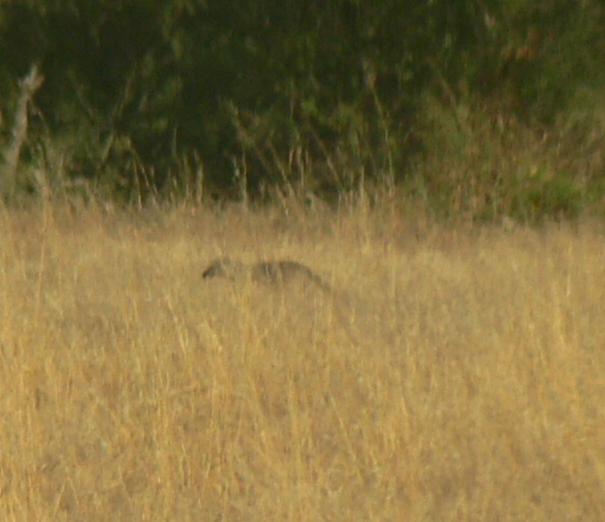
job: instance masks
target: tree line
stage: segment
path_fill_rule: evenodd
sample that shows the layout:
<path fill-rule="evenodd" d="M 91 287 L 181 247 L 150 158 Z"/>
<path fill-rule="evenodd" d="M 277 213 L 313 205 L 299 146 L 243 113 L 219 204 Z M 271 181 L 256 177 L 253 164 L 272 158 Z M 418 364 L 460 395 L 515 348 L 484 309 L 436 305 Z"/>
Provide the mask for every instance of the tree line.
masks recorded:
<path fill-rule="evenodd" d="M 86 180 L 110 196 L 124 200 L 206 191 L 223 197 L 262 196 L 274 188 L 289 193 L 310 189 L 322 193 L 345 193 L 365 184 L 388 187 L 404 185 L 444 196 L 452 189 L 436 170 L 443 168 L 438 155 L 457 167 L 455 187 L 461 188 L 471 176 L 462 166 L 490 170 L 500 147 L 522 148 L 531 143 L 564 138 L 565 159 L 547 154 L 557 173 L 567 169 L 556 190 L 571 190 L 566 183 L 575 171 L 578 151 L 592 158 L 594 164 L 583 169 L 583 176 L 595 179 L 605 171 L 595 152 L 603 142 L 605 121 L 596 117 L 605 80 L 601 59 L 605 54 L 605 8 L 599 0 L 449 0 L 249 0 L 106 0 L 13 0 L 0 4 L 0 77 L 3 150 L 9 150 L 15 134 L 18 100 L 23 98 L 23 82 L 35 66 L 43 80 L 29 102 L 27 135 L 19 154 L 19 191 L 39 191 L 35 172 L 45 172 L 45 184 L 52 187 L 73 180 Z M 503 190 L 497 174 L 491 173 L 489 192 Z M 503 158 L 497 160 L 497 169 L 504 169 Z M 507 135 L 524 136 L 520 143 Z"/>

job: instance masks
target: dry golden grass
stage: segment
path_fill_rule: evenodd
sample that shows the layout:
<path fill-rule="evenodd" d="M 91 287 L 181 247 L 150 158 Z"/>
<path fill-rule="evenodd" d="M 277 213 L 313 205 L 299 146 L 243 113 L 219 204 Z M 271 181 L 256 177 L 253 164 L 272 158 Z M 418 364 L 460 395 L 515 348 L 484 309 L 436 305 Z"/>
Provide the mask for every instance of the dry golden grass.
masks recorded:
<path fill-rule="evenodd" d="M 41 213 L 4 213 L 0 218 L 0 520 L 12 521 L 288 521 L 605 520 L 605 242 L 600 225 L 554 226 L 542 230 L 446 227 L 403 218 L 396 213 L 351 212 L 333 216 L 299 218 L 272 212 L 247 215 L 239 211 L 174 210 L 143 215 L 103 215 L 92 210 L 74 216 L 51 208 Z M 334 286 L 333 295 L 306 288 L 279 289 L 200 278 L 205 264 L 219 253 L 246 260 L 287 257 L 306 263 Z"/>

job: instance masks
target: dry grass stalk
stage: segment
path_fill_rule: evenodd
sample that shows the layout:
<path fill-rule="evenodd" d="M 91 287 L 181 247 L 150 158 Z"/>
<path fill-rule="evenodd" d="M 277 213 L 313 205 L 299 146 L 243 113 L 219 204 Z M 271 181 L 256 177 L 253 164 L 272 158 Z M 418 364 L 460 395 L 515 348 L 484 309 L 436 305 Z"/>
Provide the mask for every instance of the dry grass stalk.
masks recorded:
<path fill-rule="evenodd" d="M 605 336 L 602 324 L 605 301 L 602 227 L 596 224 L 538 230 L 477 228 L 466 231 L 429 223 L 424 237 L 416 240 L 399 215 L 348 214 L 322 226 L 279 223 L 257 213 L 215 215 L 196 210 L 130 218 L 87 211 L 74 217 L 55 211 L 48 213 L 6 213 L 1 216 L 0 264 L 0 520 L 177 520 L 308 521 L 325 520 L 602 520 L 605 516 L 603 463 L 605 459 Z M 202 272 L 210 252 L 240 253 L 243 259 L 305 259 L 335 288 L 346 289 L 349 304 L 343 312 L 362 342 L 344 335 L 327 292 L 276 292 L 271 285 L 204 284 Z"/>

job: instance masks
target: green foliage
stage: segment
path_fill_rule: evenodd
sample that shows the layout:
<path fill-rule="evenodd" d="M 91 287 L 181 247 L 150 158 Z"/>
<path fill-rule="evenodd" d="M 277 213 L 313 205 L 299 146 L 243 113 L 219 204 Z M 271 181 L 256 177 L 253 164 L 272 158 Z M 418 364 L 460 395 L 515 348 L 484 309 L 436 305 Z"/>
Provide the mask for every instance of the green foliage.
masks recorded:
<path fill-rule="evenodd" d="M 539 220 L 545 217 L 568 218 L 574 218 L 578 216 L 583 206 L 584 196 L 578 185 L 574 182 L 572 177 L 563 173 L 554 174 L 544 171 L 537 171 L 529 173 L 522 174 L 515 192 L 515 196 L 512 200 L 510 209 L 513 216 L 531 221 Z"/>
<path fill-rule="evenodd" d="M 209 0 L 24 0 L 0 4 L 0 109 L 6 116 L 2 134 L 6 139 L 11 127 L 10 115 L 18 92 L 17 80 L 36 62 L 47 77 L 31 111 L 29 158 L 49 147 L 66 157 L 64 168 L 68 177 L 84 177 L 111 189 L 127 201 L 187 188 L 188 178 L 180 171 L 184 165 L 199 165 L 209 186 L 227 188 L 236 184 L 252 194 L 260 194 L 268 184 L 291 190 L 356 190 L 364 183 L 388 186 L 419 183 L 450 210 L 486 216 L 507 212 L 531 214 L 573 205 L 576 184 L 591 192 L 605 173 L 596 151 L 605 143 L 605 125 L 593 117 L 600 102 L 595 96 L 605 85 L 601 62 L 605 47 L 605 8 L 599 0 L 507 0 L 381 0 L 374 2 L 339 0 L 301 2 L 293 0 Z M 553 172 L 548 181 L 512 184 L 520 165 L 528 164 L 532 152 L 539 171 Z M 578 156 L 591 157 L 590 164 L 579 164 Z M 449 174 L 430 173 L 433 165 Z M 573 177 L 569 188 L 562 180 Z"/>
<path fill-rule="evenodd" d="M 586 180 L 582 171 L 569 162 L 570 155 L 561 155 L 560 141 L 548 139 L 517 118 L 491 117 L 488 108 L 476 105 L 445 108 L 434 99 L 428 98 L 423 113 L 425 117 L 420 127 L 426 150 L 416 165 L 414 177 L 406 183 L 410 192 L 420 196 L 441 215 L 462 217 L 471 220 L 492 220 L 505 216 L 524 222 L 537 222 L 547 217 L 562 218 L 576 218 L 589 200 L 589 192 L 596 189 L 595 184 Z"/>

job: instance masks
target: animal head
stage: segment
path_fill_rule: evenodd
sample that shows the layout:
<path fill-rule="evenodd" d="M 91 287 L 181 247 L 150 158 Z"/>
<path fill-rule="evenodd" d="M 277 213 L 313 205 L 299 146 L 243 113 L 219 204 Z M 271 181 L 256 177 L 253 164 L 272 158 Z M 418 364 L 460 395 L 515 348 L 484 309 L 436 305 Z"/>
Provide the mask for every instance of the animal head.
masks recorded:
<path fill-rule="evenodd" d="M 218 277 L 229 278 L 233 278 L 239 269 L 239 264 L 227 258 L 221 258 L 213 261 L 209 265 L 203 273 L 202 276 L 204 279 Z"/>

